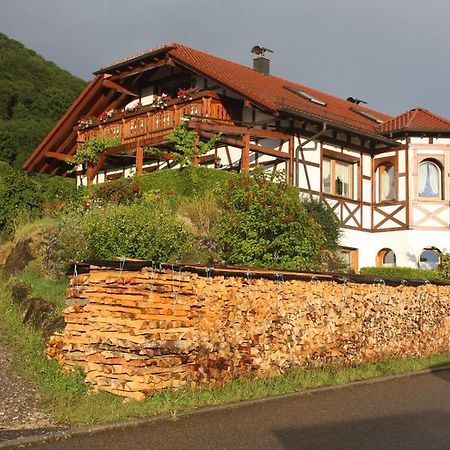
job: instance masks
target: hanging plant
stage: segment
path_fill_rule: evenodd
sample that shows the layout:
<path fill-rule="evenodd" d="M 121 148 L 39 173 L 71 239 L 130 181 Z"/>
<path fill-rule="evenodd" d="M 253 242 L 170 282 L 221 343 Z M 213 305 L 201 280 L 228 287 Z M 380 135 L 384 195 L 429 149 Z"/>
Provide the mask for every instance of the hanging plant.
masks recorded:
<path fill-rule="evenodd" d="M 66 162 L 69 164 L 75 166 L 86 163 L 87 164 L 95 164 L 98 162 L 100 154 L 107 149 L 113 147 L 120 145 L 121 143 L 120 139 L 111 137 L 106 138 L 98 136 L 93 136 L 78 146 L 75 155 L 71 159 Z"/>

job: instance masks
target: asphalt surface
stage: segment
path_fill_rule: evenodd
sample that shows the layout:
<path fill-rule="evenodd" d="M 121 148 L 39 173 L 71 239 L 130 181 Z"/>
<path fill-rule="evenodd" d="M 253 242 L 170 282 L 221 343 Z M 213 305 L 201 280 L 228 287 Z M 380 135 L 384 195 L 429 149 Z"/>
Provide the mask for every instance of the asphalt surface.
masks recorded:
<path fill-rule="evenodd" d="M 450 370 L 369 384 L 357 384 L 334 390 L 321 391 L 310 394 L 299 394 L 278 398 L 235 405 L 231 407 L 208 409 L 189 414 L 154 420 L 120 429 L 116 428 L 32 447 L 39 449 L 203 449 L 422 449 L 450 449 Z"/>

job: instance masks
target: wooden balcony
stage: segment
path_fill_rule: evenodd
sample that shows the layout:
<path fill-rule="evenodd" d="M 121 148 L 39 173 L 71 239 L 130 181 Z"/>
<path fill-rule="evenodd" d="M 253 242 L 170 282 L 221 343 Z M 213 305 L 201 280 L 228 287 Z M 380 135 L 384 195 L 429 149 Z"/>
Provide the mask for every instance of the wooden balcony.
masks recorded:
<path fill-rule="evenodd" d="M 167 106 L 162 109 L 157 109 L 151 105 L 139 108 L 135 113 L 122 113 L 110 119 L 83 129 L 78 129 L 78 142 L 83 142 L 93 136 L 101 136 L 118 138 L 122 144 L 136 145 L 156 144 L 164 141 L 164 136 L 171 132 L 174 126 L 184 121 L 193 119 L 203 122 L 215 122 L 220 121 L 221 124 L 233 124 L 230 114 L 223 104 L 218 94 L 212 91 L 204 91 L 194 94 L 190 100 L 175 99 L 168 102 Z"/>

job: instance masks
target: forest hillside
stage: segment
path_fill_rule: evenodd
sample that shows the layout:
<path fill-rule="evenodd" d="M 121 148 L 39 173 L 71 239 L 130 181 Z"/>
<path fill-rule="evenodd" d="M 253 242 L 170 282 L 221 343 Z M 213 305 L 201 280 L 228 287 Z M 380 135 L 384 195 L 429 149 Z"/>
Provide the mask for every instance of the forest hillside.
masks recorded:
<path fill-rule="evenodd" d="M 26 48 L 20 42 L 10 39 L 5 35 L 0 33 L 0 160 L 19 167 L 52 127 L 82 90 L 86 83 L 53 63 L 48 61 L 32 50 Z"/>

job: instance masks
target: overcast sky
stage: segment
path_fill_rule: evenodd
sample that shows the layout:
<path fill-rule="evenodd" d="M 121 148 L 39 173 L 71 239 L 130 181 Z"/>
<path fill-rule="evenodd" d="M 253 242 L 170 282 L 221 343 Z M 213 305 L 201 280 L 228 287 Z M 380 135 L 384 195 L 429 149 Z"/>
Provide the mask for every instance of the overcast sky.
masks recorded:
<path fill-rule="evenodd" d="M 345 98 L 351 96 L 367 100 L 370 107 L 391 114 L 397 114 L 414 107 L 423 107 L 450 118 L 450 0 L 195 0 L 0 0 L 0 32 L 19 41 L 79 77 L 88 80 L 96 69 L 122 58 L 173 40 L 246 65 L 251 65 L 252 55 L 248 52 L 255 43 L 273 49 L 275 53 L 271 54 L 271 73 Z"/>

